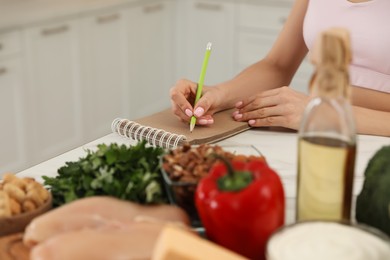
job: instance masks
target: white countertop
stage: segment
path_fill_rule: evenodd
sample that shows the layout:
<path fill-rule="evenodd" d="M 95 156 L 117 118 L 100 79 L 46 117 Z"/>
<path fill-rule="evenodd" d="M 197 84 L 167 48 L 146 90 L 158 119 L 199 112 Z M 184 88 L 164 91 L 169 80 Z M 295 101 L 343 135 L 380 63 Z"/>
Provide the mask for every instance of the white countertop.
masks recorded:
<path fill-rule="evenodd" d="M 295 219 L 296 174 L 297 172 L 297 133 L 289 131 L 280 131 L 258 130 L 250 130 L 219 142 L 220 145 L 253 145 L 266 157 L 269 164 L 280 176 L 284 186 L 286 198 L 286 224 L 293 223 Z M 18 173 L 19 176 L 25 176 L 32 177 L 42 182 L 42 175 L 53 177 L 57 175 L 57 169 L 64 165 L 68 161 L 75 161 L 86 155 L 86 149 L 95 149 L 97 144 L 104 143 L 109 144 L 115 142 L 121 144 L 135 144 L 135 141 L 124 138 L 114 133 L 112 133 L 103 137 L 37 165 Z M 357 153 L 353 194 L 356 196 L 360 192 L 363 182 L 363 174 L 369 160 L 382 146 L 390 144 L 390 138 L 385 137 L 358 135 Z"/>

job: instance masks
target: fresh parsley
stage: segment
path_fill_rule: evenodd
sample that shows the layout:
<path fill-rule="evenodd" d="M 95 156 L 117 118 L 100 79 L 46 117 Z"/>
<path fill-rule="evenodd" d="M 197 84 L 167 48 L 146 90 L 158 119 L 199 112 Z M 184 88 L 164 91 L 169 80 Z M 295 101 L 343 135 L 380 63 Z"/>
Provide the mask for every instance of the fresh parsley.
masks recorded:
<path fill-rule="evenodd" d="M 160 158 L 164 151 L 162 148 L 148 147 L 145 141 L 142 141 L 133 146 L 120 145 L 113 143 L 109 145 L 103 144 L 99 144 L 96 151 L 87 150 L 87 155 L 74 162 L 66 162 L 64 166 L 58 169 L 58 175 L 54 177 L 43 176 L 44 184 L 50 187 L 53 197 L 53 202 L 54 206 L 59 206 L 77 199 L 90 196 L 106 195 L 143 204 L 153 204 L 164 203 L 166 200 L 160 173 Z"/>

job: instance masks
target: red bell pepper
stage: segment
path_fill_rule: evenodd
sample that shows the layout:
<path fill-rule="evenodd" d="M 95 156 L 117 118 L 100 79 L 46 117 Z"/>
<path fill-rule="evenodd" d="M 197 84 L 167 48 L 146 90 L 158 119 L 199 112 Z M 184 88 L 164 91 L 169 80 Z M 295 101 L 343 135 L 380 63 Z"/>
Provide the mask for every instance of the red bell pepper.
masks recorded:
<path fill-rule="evenodd" d="M 265 246 L 268 239 L 273 232 L 284 224 L 285 208 L 285 202 L 283 186 L 277 173 L 270 168 L 264 160 L 258 159 L 252 159 L 246 162 L 234 160 L 230 162 L 218 163 L 212 167 L 209 175 L 200 180 L 196 191 L 195 200 L 197 209 L 208 238 L 216 243 L 251 259 L 265 259 Z"/>

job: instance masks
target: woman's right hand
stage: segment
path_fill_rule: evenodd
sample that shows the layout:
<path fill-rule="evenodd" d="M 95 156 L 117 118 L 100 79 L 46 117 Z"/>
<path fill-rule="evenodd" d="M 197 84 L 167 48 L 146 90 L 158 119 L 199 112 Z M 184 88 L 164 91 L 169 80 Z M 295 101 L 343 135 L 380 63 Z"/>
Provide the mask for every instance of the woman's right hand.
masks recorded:
<path fill-rule="evenodd" d="M 175 115 L 181 120 L 185 122 L 189 122 L 193 114 L 197 119 L 197 124 L 202 125 L 210 125 L 214 123 L 213 114 L 218 111 L 220 96 L 216 87 L 211 87 L 203 86 L 202 96 L 201 96 L 194 108 L 193 106 L 195 99 L 197 87 L 197 83 L 184 79 L 180 79 L 170 91 L 170 95 L 172 106 L 172 110 Z"/>

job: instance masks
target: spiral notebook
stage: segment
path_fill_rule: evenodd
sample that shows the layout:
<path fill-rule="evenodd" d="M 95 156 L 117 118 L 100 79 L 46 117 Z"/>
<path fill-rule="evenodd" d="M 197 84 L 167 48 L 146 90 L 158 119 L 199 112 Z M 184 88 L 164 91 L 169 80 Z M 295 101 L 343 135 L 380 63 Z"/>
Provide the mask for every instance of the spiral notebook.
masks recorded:
<path fill-rule="evenodd" d="M 127 138 L 140 141 L 141 140 L 146 140 L 150 145 L 166 148 L 174 148 L 185 144 L 189 144 L 193 145 L 207 143 L 213 143 L 227 138 L 249 129 L 251 127 L 245 122 L 238 122 L 232 119 L 231 115 L 233 110 L 231 109 L 214 114 L 214 124 L 211 126 L 196 126 L 192 134 L 189 129 L 189 124 L 181 121 L 173 115 L 171 109 L 167 109 L 160 112 L 144 117 L 132 121 L 127 119 L 117 118 L 113 121 L 111 127 L 113 132 Z"/>

